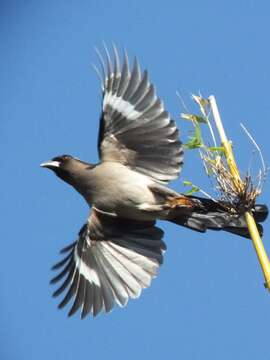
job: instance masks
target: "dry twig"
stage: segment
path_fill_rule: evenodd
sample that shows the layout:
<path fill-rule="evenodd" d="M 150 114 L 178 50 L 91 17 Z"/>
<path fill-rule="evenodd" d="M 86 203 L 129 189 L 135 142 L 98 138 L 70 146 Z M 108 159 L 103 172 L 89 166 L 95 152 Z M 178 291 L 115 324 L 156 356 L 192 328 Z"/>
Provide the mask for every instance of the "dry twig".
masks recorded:
<path fill-rule="evenodd" d="M 198 148 L 206 173 L 211 180 L 218 198 L 218 202 L 226 208 L 226 211 L 236 214 L 245 216 L 249 232 L 263 272 L 265 279 L 265 285 L 270 291 L 270 264 L 257 228 L 257 226 L 251 211 L 255 204 L 257 196 L 262 193 L 262 185 L 265 179 L 267 170 L 265 164 L 261 151 L 254 139 L 245 127 L 241 125 L 244 130 L 256 148 L 260 155 L 262 167 L 257 177 L 256 183 L 249 172 L 242 180 L 234 156 L 231 143 L 227 138 L 219 113 L 215 98 L 211 95 L 207 100 L 199 96 L 192 95 L 193 100 L 196 102 L 200 109 L 201 115 L 187 114 L 182 114 L 183 118 L 192 121 L 195 130 L 194 134 L 185 146 L 190 149 Z M 207 146 L 204 142 L 200 126 L 201 122 L 207 124 L 209 129 L 214 146 Z M 221 146 L 217 146 L 218 143 L 215 137 L 215 133 L 210 120 L 211 114 L 220 138 Z"/>

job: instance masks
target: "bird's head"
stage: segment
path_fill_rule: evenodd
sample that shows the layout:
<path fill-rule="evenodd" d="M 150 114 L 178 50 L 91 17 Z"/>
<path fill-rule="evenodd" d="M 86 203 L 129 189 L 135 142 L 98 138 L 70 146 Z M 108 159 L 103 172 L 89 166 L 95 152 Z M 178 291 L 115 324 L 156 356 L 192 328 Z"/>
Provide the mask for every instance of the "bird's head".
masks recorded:
<path fill-rule="evenodd" d="M 78 181 L 89 169 L 93 168 L 93 165 L 80 160 L 69 155 L 60 155 L 62 156 L 57 156 L 50 160 L 39 165 L 42 167 L 47 168 L 51 170 L 59 177 L 63 180 L 71 185 L 76 187 Z"/>
<path fill-rule="evenodd" d="M 58 175 L 60 173 L 69 171 L 71 165 L 75 159 L 72 156 L 68 155 L 60 155 L 62 156 L 57 156 L 52 159 L 41 164 L 39 165 L 42 167 L 47 168 L 53 171 Z"/>

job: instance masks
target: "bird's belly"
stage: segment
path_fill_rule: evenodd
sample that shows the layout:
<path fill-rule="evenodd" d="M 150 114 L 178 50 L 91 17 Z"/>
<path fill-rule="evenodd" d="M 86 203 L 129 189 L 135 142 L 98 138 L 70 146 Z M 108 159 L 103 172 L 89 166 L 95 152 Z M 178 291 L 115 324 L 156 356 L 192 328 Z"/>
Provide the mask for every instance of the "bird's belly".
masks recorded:
<path fill-rule="evenodd" d="M 93 194 L 92 204 L 100 210 L 116 214 L 116 215 L 139 220 L 153 220 L 156 216 L 143 212 L 140 206 L 143 204 L 151 205 L 156 204 L 157 200 L 156 197 L 148 187 L 152 181 L 146 176 L 131 170 L 120 164 L 116 163 L 112 167 L 112 163 L 105 163 L 100 165 L 103 175 L 106 174 L 106 177 L 103 176 L 102 181 L 99 181 L 97 186 Z M 97 172 L 98 177 L 101 171 Z"/>

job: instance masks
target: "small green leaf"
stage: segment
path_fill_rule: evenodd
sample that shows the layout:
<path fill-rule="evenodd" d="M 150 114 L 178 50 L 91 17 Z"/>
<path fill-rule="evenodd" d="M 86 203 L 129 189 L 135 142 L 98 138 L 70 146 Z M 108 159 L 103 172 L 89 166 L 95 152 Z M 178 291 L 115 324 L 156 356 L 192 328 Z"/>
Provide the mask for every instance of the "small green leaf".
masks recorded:
<path fill-rule="evenodd" d="M 186 192 L 185 191 L 185 195 L 190 195 L 194 193 L 199 191 L 200 189 L 196 186 L 190 181 L 189 180 L 186 180 L 182 181 L 183 185 L 185 186 L 189 186 L 192 188 L 190 189 Z"/>
<path fill-rule="evenodd" d="M 194 117 L 196 116 L 192 114 L 182 113 L 180 114 L 181 118 L 182 118 L 186 120 L 195 121 Z"/>
<path fill-rule="evenodd" d="M 196 105 L 199 105 L 201 113 L 203 114 L 203 116 L 207 117 L 207 108 L 209 108 L 209 100 L 201 97 L 202 96 L 192 95 L 193 100 L 198 104 Z"/>
<path fill-rule="evenodd" d="M 198 142 L 202 143 L 202 135 L 200 127 L 197 123 L 195 126 L 195 135 L 198 140 Z"/>
<path fill-rule="evenodd" d="M 196 123 L 202 123 L 207 124 L 207 118 L 205 116 L 192 114 L 181 113 L 181 117 L 186 120 L 192 121 Z"/>
<path fill-rule="evenodd" d="M 192 186 L 193 185 L 191 181 L 185 180 L 182 182 L 184 186 Z"/>
<path fill-rule="evenodd" d="M 203 146 L 201 130 L 199 124 L 197 123 L 195 123 L 195 127 L 193 135 L 190 138 L 188 142 L 188 143 L 185 144 L 185 147 L 188 149 L 195 149 Z"/>
<path fill-rule="evenodd" d="M 191 139 L 191 141 L 190 141 L 184 145 L 186 149 L 191 150 L 196 149 L 201 147 L 203 146 L 199 143 L 197 143 L 196 139 Z"/>
<path fill-rule="evenodd" d="M 189 196 L 199 191 L 200 189 L 196 186 L 192 186 L 192 188 L 188 191 L 184 194 L 188 196 Z"/>
<path fill-rule="evenodd" d="M 207 149 L 211 151 L 216 151 L 224 153 L 225 152 L 225 148 L 221 146 L 222 147 L 208 147 Z"/>
<path fill-rule="evenodd" d="M 197 116 L 196 114 L 195 119 L 195 121 L 199 122 L 197 123 L 202 123 L 207 124 L 207 118 L 204 116 Z"/>
<path fill-rule="evenodd" d="M 192 95 L 192 97 L 197 104 L 202 107 L 205 108 L 209 106 L 209 100 L 201 97 L 201 96 L 196 95 Z"/>

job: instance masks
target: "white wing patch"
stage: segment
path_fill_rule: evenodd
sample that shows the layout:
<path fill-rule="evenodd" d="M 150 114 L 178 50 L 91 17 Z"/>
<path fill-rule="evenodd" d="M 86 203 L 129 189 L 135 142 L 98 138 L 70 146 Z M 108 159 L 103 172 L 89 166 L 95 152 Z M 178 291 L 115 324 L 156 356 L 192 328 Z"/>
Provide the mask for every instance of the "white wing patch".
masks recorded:
<path fill-rule="evenodd" d="M 125 306 L 130 298 L 134 299 L 139 297 L 143 289 L 150 286 L 152 279 L 156 277 L 159 267 L 163 260 L 163 256 L 166 246 L 162 240 L 163 231 L 156 227 L 154 222 L 139 222 L 106 215 L 93 210 L 87 224 L 83 226 L 79 233 L 79 238 L 77 242 L 63 249 L 62 253 L 68 254 L 52 268 L 60 271 L 50 282 L 54 284 L 62 280 L 60 287 L 52 295 L 59 296 L 63 291 L 67 290 L 58 308 L 63 308 L 73 298 L 73 304 L 69 312 L 69 316 L 73 315 L 77 310 L 81 309 L 81 319 L 91 313 L 95 316 L 102 311 L 110 312 L 115 305 Z"/>
<path fill-rule="evenodd" d="M 150 82 L 147 70 L 142 72 L 136 57 L 131 70 L 128 57 L 125 51 L 122 66 L 117 50 L 113 47 L 113 56 L 110 55 L 108 50 L 105 46 L 105 58 L 97 51 L 101 65 L 103 96 L 103 112 L 101 116 L 98 145 L 100 161 L 114 161 L 121 162 L 135 170 L 144 174 L 160 183 L 166 183 L 178 177 L 183 163 L 183 147 L 179 137 L 179 133 L 176 124 L 165 109 L 162 101 L 156 94 L 155 86 Z M 109 141 L 113 135 L 116 141 Z"/>
<path fill-rule="evenodd" d="M 75 267 L 78 269 L 80 274 L 84 276 L 86 280 L 88 280 L 91 284 L 93 283 L 98 286 L 100 287 L 101 286 L 99 278 L 96 271 L 85 264 L 81 258 L 79 256 L 77 251 L 77 247 L 75 247 L 74 256 L 75 263 Z"/>
<path fill-rule="evenodd" d="M 107 96 L 104 101 L 103 110 L 105 111 L 106 106 L 109 105 L 113 108 L 112 109 L 116 111 L 126 117 L 127 120 L 134 120 L 138 118 L 142 113 L 138 111 L 135 110 L 135 106 L 133 106 L 130 102 L 123 100 L 123 98 L 118 96 L 115 94 L 108 93 Z"/>

